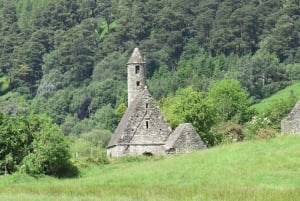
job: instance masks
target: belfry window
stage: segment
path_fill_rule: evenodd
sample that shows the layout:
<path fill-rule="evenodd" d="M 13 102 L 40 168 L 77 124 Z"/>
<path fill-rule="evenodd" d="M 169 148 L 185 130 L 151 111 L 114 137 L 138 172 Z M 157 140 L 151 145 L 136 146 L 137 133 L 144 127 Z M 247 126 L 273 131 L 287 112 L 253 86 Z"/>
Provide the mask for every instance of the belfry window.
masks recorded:
<path fill-rule="evenodd" d="M 136 86 L 140 86 L 140 81 L 137 81 L 136 84 Z"/>
<path fill-rule="evenodd" d="M 140 66 L 135 66 L 135 72 L 137 75 L 140 71 Z"/>
<path fill-rule="evenodd" d="M 150 128 L 149 127 L 149 121 L 146 121 L 146 129 Z"/>
<path fill-rule="evenodd" d="M 149 108 L 149 104 L 147 102 L 146 105 L 146 109 Z"/>

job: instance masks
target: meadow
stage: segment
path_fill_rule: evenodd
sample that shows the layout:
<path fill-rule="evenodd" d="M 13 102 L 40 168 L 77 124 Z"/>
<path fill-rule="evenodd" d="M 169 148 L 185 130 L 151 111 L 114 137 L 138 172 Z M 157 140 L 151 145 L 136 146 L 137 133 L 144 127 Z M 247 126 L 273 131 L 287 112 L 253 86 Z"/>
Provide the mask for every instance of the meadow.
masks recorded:
<path fill-rule="evenodd" d="M 198 200 L 221 200 L 225 201 L 232 200 L 274 201 L 278 200 L 287 201 L 298 200 L 300 196 L 300 136 L 289 136 L 285 135 L 271 140 L 261 141 L 251 141 L 233 144 L 223 145 L 203 151 L 182 155 L 176 155 L 164 157 L 134 158 L 123 158 L 106 165 L 91 165 L 82 169 L 79 177 L 70 179 L 60 179 L 44 176 L 35 178 L 19 173 L 13 175 L 0 177 L 0 200 L 12 201 L 57 200 L 71 201 L 88 200 L 116 200 L 120 201 L 137 200 L 153 201 L 164 200 Z"/>

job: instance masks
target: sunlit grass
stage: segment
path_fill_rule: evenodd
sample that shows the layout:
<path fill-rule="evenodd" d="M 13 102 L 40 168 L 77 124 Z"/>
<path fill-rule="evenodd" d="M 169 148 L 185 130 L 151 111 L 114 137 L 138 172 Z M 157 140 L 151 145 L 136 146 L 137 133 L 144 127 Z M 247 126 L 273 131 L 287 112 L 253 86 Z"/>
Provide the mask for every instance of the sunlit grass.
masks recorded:
<path fill-rule="evenodd" d="M 259 103 L 252 106 L 254 108 L 260 113 L 262 113 L 271 106 L 275 103 L 282 100 L 288 100 L 291 96 L 292 95 L 300 99 L 300 82 L 297 82 L 292 85 L 285 88 L 286 89 L 281 90 L 275 94 L 268 98 L 264 99 Z"/>
<path fill-rule="evenodd" d="M 37 179 L 21 174 L 17 174 L 0 178 L 0 200 L 150 200 L 246 200 L 297 200 L 300 196 L 300 148 L 300 136 L 280 136 L 273 140 L 246 142 L 222 146 L 204 151 L 183 155 L 176 155 L 163 158 L 133 161 L 129 162 L 125 160 L 102 166 L 93 166 L 83 169 L 80 177 L 72 179 L 57 179 L 45 176 Z"/>

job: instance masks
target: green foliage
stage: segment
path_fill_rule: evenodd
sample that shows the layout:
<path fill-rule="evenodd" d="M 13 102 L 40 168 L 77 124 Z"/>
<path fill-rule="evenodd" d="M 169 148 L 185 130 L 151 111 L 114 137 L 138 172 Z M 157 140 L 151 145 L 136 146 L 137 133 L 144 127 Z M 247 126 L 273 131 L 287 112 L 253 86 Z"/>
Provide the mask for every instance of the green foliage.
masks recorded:
<path fill-rule="evenodd" d="M 234 93 L 238 94 L 236 98 L 241 96 L 240 92 L 223 88 L 220 97 L 209 88 L 212 84 L 224 79 L 234 79 L 240 82 L 239 88 L 244 88 L 256 103 L 300 79 L 299 20 L 299 4 L 295 1 L 260 1 L 204 0 L 200 1 L 164 0 L 159 1 L 147 0 L 140 1 L 94 0 L 38 0 L 0 0 L 0 95 L 0 109 L 9 114 L 18 114 L 26 112 L 31 108 L 38 113 L 45 113 L 61 126 L 64 134 L 81 134 L 96 129 L 114 130 L 125 108 L 120 105 L 127 102 L 126 85 L 126 63 L 133 48 L 138 46 L 146 58 L 148 85 L 149 89 L 156 99 L 166 98 L 164 110 L 170 110 L 169 115 L 173 127 L 180 122 L 189 121 L 204 135 L 208 135 L 211 126 L 220 121 L 234 121 L 242 124 L 251 119 L 254 112 L 248 109 L 250 103 L 245 97 L 237 100 L 234 99 Z M 176 100 L 176 92 L 183 90 L 189 86 L 203 94 L 185 98 L 197 100 L 197 104 L 192 103 L 191 108 L 174 105 L 170 100 L 186 105 L 187 100 Z M 272 111 L 267 114 L 277 125 L 284 113 Z M 223 95 L 231 91 L 231 96 Z M 230 97 L 228 103 L 223 100 Z"/>
<path fill-rule="evenodd" d="M 0 77 L 0 94 L 2 94 L 6 93 L 9 89 L 9 82 L 8 78 L 3 76 L 4 77 Z"/>
<path fill-rule="evenodd" d="M 65 172 L 65 167 L 70 166 L 68 160 L 70 159 L 69 146 L 67 143 L 65 138 L 62 133 L 58 127 L 53 125 L 49 122 L 44 122 L 40 127 L 38 132 L 33 134 L 34 141 L 31 144 L 33 151 L 24 158 L 24 172 L 31 174 L 46 174 L 58 176 L 63 176 Z"/>
<path fill-rule="evenodd" d="M 270 97 L 263 100 L 259 103 L 256 104 L 252 106 L 251 107 L 258 111 L 261 114 L 263 114 L 267 112 L 267 110 L 270 110 L 270 106 L 281 103 L 282 102 L 283 104 L 288 102 L 290 101 L 294 101 L 294 99 L 299 99 L 300 97 L 300 92 L 299 88 L 300 84 L 298 81 L 290 86 L 286 87 L 286 88 L 279 91 L 275 94 Z M 279 106 L 278 110 L 280 108 Z"/>
<path fill-rule="evenodd" d="M 50 119 L 41 115 L 32 115 L 17 117 L 7 117 L 1 113 L 0 140 L 1 147 L 0 158 L 0 173 L 10 173 L 14 172 L 18 169 L 20 169 L 27 173 L 32 175 L 41 174 L 45 174 L 57 176 L 64 176 L 68 171 L 72 170 L 75 176 L 76 174 L 76 170 L 69 161 L 70 157 L 69 146 L 57 125 L 52 124 Z"/>
<path fill-rule="evenodd" d="M 164 115 L 170 124 L 173 129 L 181 123 L 188 123 L 186 122 L 192 123 L 196 130 L 201 136 L 204 141 L 211 145 L 213 144 L 213 140 L 209 134 L 208 136 L 208 132 L 213 125 L 218 121 L 220 117 L 216 114 L 215 107 L 207 102 L 204 98 L 203 94 L 194 90 L 190 87 L 177 91 L 174 96 L 170 96 L 161 100 L 160 103 L 161 108 Z"/>
<path fill-rule="evenodd" d="M 261 129 L 268 129 L 272 128 L 272 122 L 266 117 L 258 116 L 254 116 L 251 121 L 247 122 L 245 125 L 245 138 L 246 140 L 250 140 L 255 139 L 256 136 Z"/>
<path fill-rule="evenodd" d="M 242 140 L 244 139 L 243 129 L 241 125 L 235 123 L 229 122 L 223 123 L 225 122 L 222 122 L 213 126 L 209 132 L 212 137 L 213 135 L 213 145 L 224 144 L 243 141 Z"/>
<path fill-rule="evenodd" d="M 139 200 L 152 201 L 163 200 L 168 201 L 205 200 L 209 201 L 220 200 L 237 200 L 260 201 L 273 200 L 271 201 L 297 200 L 300 194 L 299 187 L 300 168 L 298 159 L 299 153 L 300 138 L 296 135 L 283 135 L 274 139 L 251 142 L 245 142 L 221 146 L 203 151 L 182 155 L 159 158 L 147 157 L 135 162 L 113 162 L 103 166 L 95 165 L 82 169 L 81 176 L 75 179 L 59 179 L 47 177 L 35 178 L 20 174 L 0 177 L 0 200 L 20 200 L 20 196 L 24 201 L 37 200 L 60 200 L 73 201 L 74 197 L 86 200 L 108 200 Z"/>
<path fill-rule="evenodd" d="M 287 116 L 290 112 L 298 100 L 299 99 L 294 96 L 291 96 L 287 99 L 283 99 L 279 100 L 268 107 L 265 111 L 264 116 L 269 118 L 272 123 L 272 127 L 277 130 L 279 131 L 280 129 L 280 124 L 281 120 Z"/>
<path fill-rule="evenodd" d="M 241 86 L 239 82 L 235 80 L 226 79 L 216 83 L 211 86 L 207 95 L 207 101 L 209 102 L 217 108 L 217 114 L 221 117 L 223 121 L 236 120 L 234 121 L 243 123 L 248 121 L 253 115 L 253 111 L 249 110 L 250 104 L 251 106 L 252 101 L 248 94 Z"/>
<path fill-rule="evenodd" d="M 78 137 L 73 137 L 72 140 L 71 150 L 73 157 L 77 160 L 75 161 L 79 167 L 81 167 L 86 165 L 90 165 L 92 163 L 99 165 L 100 164 L 107 164 L 109 163 L 108 159 L 106 155 L 106 149 L 105 149 L 111 137 L 112 133 L 107 130 L 103 130 L 95 129 L 83 134 L 82 134 Z M 81 161 L 84 160 L 87 159 L 87 161 Z"/>
<path fill-rule="evenodd" d="M 103 38 L 108 34 L 109 30 L 115 30 L 117 27 L 117 23 L 115 22 L 110 23 L 112 24 L 107 24 L 107 22 L 104 22 L 97 31 L 99 35 L 99 38 L 101 41 L 105 39 Z"/>
<path fill-rule="evenodd" d="M 125 112 L 127 108 L 127 106 L 123 103 L 122 103 L 118 105 L 115 111 L 115 113 L 117 116 L 120 121 Z"/>
<path fill-rule="evenodd" d="M 282 15 L 278 18 L 275 26 L 272 31 L 272 34 L 268 37 L 265 38 L 265 41 L 263 41 L 262 48 L 264 48 L 271 52 L 275 52 L 278 56 L 282 61 L 290 56 L 294 56 L 296 52 L 299 47 L 299 28 L 297 28 L 296 24 L 297 22 L 292 19 L 287 13 Z M 299 5 L 293 5 L 299 8 Z"/>

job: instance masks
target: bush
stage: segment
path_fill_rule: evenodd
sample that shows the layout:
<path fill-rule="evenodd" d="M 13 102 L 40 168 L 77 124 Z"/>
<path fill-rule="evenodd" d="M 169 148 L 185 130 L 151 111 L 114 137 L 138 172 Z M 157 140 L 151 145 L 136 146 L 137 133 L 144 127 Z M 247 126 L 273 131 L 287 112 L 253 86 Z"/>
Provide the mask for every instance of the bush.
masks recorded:
<path fill-rule="evenodd" d="M 213 137 L 214 135 L 214 145 L 225 143 L 231 143 L 241 141 L 244 139 L 243 129 L 241 125 L 230 122 L 226 122 L 226 123 L 223 122 L 215 126 L 210 130 L 210 133 Z"/>
<path fill-rule="evenodd" d="M 70 162 L 71 156 L 69 152 L 69 145 L 58 126 L 52 123 L 48 117 L 41 115 L 31 115 L 16 117 L 8 117 L 0 114 L 0 148 L 1 146 L 0 155 L 0 175 L 3 170 L 8 173 L 12 173 L 19 169 L 31 175 L 46 174 L 60 177 L 64 176 L 64 174 L 72 172 L 72 175 L 77 174 L 74 166 Z"/>
<path fill-rule="evenodd" d="M 245 139 L 250 140 L 255 139 L 256 136 L 260 129 L 270 129 L 272 125 L 272 123 L 269 118 L 260 116 L 254 116 L 251 121 L 246 124 L 245 125 L 244 134 L 245 132 Z"/>
<path fill-rule="evenodd" d="M 264 129 L 260 129 L 257 134 L 256 133 L 255 139 L 260 140 L 264 139 L 268 139 L 275 138 L 277 134 L 277 131 L 273 129 L 268 129 L 262 128 Z"/>

